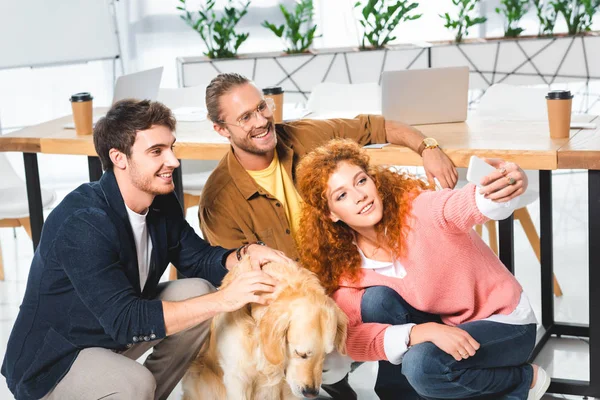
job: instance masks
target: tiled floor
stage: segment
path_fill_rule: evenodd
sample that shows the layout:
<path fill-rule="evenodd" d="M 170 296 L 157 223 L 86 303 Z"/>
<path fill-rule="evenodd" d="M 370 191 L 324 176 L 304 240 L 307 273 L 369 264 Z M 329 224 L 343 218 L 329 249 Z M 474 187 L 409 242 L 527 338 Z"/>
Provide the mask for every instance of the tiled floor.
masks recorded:
<path fill-rule="evenodd" d="M 565 295 L 555 301 L 556 320 L 588 324 L 589 310 L 587 299 L 587 182 L 587 174 L 578 171 L 554 174 L 554 190 L 555 272 Z M 3 356 L 10 331 L 13 324 L 23 295 L 32 253 L 31 243 L 22 229 L 17 229 L 15 238 L 12 229 L 0 229 L 0 242 L 4 258 L 6 274 L 6 280 L 0 283 L 0 355 Z M 589 349 L 587 339 L 571 338 L 551 340 L 537 360 L 542 365 L 555 377 L 588 380 Z M 539 265 L 522 230 L 516 226 L 515 231 L 516 275 L 528 293 L 538 317 L 540 313 Z M 372 363 L 364 363 L 350 377 L 351 384 L 357 390 L 360 399 L 377 399 L 372 390 L 376 366 Z M 0 399 L 12 398 L 6 386 L 4 379 L 0 379 Z M 537 201 L 528 208 L 538 228 L 539 210 Z M 197 226 L 196 209 L 190 209 L 188 219 L 192 226 Z M 169 399 L 180 399 L 181 391 L 178 386 Z"/>

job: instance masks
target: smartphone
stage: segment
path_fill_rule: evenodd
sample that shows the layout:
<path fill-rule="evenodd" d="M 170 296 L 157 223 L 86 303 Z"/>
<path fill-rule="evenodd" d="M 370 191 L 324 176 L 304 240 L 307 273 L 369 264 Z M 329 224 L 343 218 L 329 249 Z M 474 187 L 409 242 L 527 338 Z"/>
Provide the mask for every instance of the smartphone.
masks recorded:
<path fill-rule="evenodd" d="M 469 165 L 467 173 L 467 181 L 481 188 L 481 180 L 486 176 L 495 171 L 494 167 L 490 165 L 480 158 L 476 156 L 471 156 Z"/>

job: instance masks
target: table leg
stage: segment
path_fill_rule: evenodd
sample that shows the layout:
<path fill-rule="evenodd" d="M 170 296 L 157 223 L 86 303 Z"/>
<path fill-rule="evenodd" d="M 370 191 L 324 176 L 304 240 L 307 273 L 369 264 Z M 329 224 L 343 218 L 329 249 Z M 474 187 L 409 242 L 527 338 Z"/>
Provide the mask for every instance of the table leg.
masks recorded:
<path fill-rule="evenodd" d="M 569 336 L 588 337 L 590 348 L 589 381 L 553 378 L 547 393 L 557 393 L 573 395 L 600 397 L 600 341 L 593 335 L 598 335 L 600 331 L 600 319 L 597 312 L 600 307 L 600 254 L 598 246 L 600 242 L 600 171 L 588 171 L 589 267 L 589 326 L 572 323 L 555 323 L 554 318 L 553 277 L 552 198 L 552 176 L 551 171 L 540 171 L 540 221 L 542 312 L 542 322 L 545 332 L 536 345 L 530 359 L 532 362 L 541 351 L 551 336 Z"/>
<path fill-rule="evenodd" d="M 33 247 L 35 251 L 39 243 L 44 220 L 43 217 L 43 205 L 42 200 L 37 157 L 37 153 L 23 153 L 26 179 L 26 184 L 28 197 L 29 217 L 30 219 Z"/>
<path fill-rule="evenodd" d="M 600 183 L 600 170 L 588 170 L 588 224 L 589 236 L 588 240 L 589 252 L 589 334 L 590 356 L 590 389 L 594 396 L 600 396 L 600 290 Z"/>
<path fill-rule="evenodd" d="M 506 267 L 510 272 L 514 274 L 514 217 L 512 214 L 510 217 L 504 220 L 499 221 L 499 257 L 501 261 Z"/>
<path fill-rule="evenodd" d="M 552 203 L 552 171 L 539 171 L 540 199 L 540 217 L 541 281 L 542 325 L 547 329 L 555 324 L 554 317 L 553 275 L 553 226 Z"/>
<path fill-rule="evenodd" d="M 184 195 L 182 179 L 182 167 L 180 163 L 180 166 L 173 171 L 173 180 L 175 188 L 175 193 L 181 204 L 183 210 L 184 199 Z M 181 164 L 181 159 L 180 162 Z"/>
<path fill-rule="evenodd" d="M 101 163 L 99 157 L 93 156 L 88 156 L 88 166 L 90 182 L 98 181 L 101 177 L 103 172 Z"/>
<path fill-rule="evenodd" d="M 182 169 L 181 160 L 179 160 L 180 166 L 173 171 L 173 179 L 175 190 L 176 195 L 180 202 L 183 211 L 185 214 L 184 201 L 184 195 L 182 179 Z M 177 270 L 177 279 L 182 279 L 186 277 Z M 172 266 L 168 268 L 173 268 Z"/>

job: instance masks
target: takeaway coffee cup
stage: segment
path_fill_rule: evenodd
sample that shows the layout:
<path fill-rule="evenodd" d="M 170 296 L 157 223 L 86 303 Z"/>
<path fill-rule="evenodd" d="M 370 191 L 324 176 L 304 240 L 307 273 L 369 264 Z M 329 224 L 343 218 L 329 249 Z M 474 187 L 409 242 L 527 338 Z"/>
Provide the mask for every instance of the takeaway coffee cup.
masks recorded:
<path fill-rule="evenodd" d="M 89 92 L 80 92 L 72 95 L 70 99 L 72 107 L 73 118 L 76 132 L 79 135 L 91 135 L 93 131 L 92 112 L 92 102 L 93 98 Z"/>
<path fill-rule="evenodd" d="M 546 95 L 550 133 L 550 137 L 554 139 L 569 138 L 571 117 L 572 101 L 573 96 L 569 90 L 552 90 Z"/>
<path fill-rule="evenodd" d="M 284 91 L 281 87 L 277 86 L 273 86 L 269 87 L 263 88 L 263 94 L 265 98 L 271 98 L 274 100 L 275 108 L 273 112 L 274 122 L 278 123 L 282 122 L 283 118 L 283 97 Z"/>

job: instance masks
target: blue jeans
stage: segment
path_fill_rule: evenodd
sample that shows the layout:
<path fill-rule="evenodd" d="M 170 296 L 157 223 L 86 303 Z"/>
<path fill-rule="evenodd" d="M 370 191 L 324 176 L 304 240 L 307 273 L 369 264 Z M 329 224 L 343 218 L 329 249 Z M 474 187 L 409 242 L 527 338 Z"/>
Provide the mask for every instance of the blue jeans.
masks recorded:
<path fill-rule="evenodd" d="M 402 365 L 394 365 L 385 361 L 380 361 L 375 391 L 381 399 L 501 399 L 505 400 L 526 399 L 533 376 L 533 368 L 526 362 L 535 345 L 536 328 L 535 324 L 523 325 L 514 325 L 485 321 L 473 321 L 458 326 L 470 333 L 473 338 L 480 343 L 480 348 L 475 355 L 465 360 L 457 361 L 430 342 L 421 343 L 411 347 L 405 354 Z M 408 323 L 441 322 L 439 317 L 416 310 L 403 300 L 394 290 L 381 286 L 367 288 L 360 303 L 363 322 L 374 322 L 398 325 Z"/>

